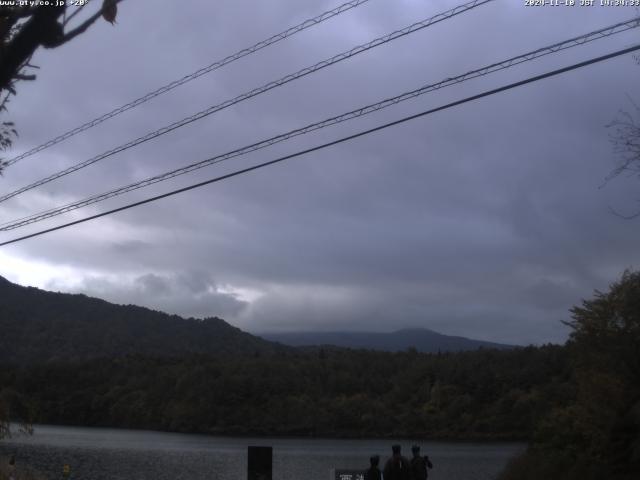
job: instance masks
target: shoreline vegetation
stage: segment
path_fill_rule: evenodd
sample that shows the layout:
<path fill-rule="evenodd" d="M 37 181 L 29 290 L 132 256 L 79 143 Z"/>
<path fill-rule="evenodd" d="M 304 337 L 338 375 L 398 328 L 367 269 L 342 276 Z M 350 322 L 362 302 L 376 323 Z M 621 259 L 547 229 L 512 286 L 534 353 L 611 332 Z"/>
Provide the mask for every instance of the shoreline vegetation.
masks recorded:
<path fill-rule="evenodd" d="M 4 365 L 0 370 L 0 383 L 16 402 L 27 404 L 33 422 L 58 425 L 106 427 L 236 436 L 252 435 L 345 438 L 418 438 L 453 441 L 518 441 L 530 439 L 536 421 L 553 408 L 569 401 L 575 396 L 565 347 L 549 345 L 540 347 L 437 354 L 422 354 L 412 350 L 396 353 L 321 348 L 314 352 L 286 352 L 269 355 L 220 357 L 198 355 L 178 358 L 131 356 L 125 358 L 53 363 L 21 367 Z"/>

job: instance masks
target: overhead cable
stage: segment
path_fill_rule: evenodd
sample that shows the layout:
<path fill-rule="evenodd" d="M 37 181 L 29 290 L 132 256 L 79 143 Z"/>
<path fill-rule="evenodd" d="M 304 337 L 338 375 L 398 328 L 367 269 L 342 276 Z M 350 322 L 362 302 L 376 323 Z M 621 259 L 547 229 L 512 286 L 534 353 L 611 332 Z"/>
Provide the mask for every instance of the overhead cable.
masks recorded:
<path fill-rule="evenodd" d="M 483 98 L 528 84 L 548 78 L 613 58 L 640 50 L 640 44 L 552 71 L 532 77 L 475 95 L 435 108 L 412 115 L 323 144 L 230 173 L 139 201 L 104 212 L 33 233 L 0 243 L 0 247 L 52 232 L 149 203 L 201 187 L 282 162 L 286 160 L 298 157 L 364 136 L 431 114 Z"/>
<path fill-rule="evenodd" d="M 68 131 L 7 161 L 6 165 L 8 166 L 48 148 L 102 123 L 107 120 L 112 118 L 151 100 L 193 80 L 276 43 L 294 35 L 304 30 L 366 3 L 371 0 L 352 0 L 312 18 L 306 20 L 299 24 L 228 56 L 181 78 L 173 81 L 128 103 L 114 109 L 94 119 Z"/>
<path fill-rule="evenodd" d="M 121 187 L 58 207 L 0 224 L 0 231 L 8 231 L 96 203 L 188 173 L 193 171 L 259 150 L 304 134 L 366 115 L 421 95 L 501 70 L 557 52 L 632 29 L 640 26 L 640 16 L 630 20 L 622 22 L 576 37 L 528 52 L 463 74 L 455 77 L 451 77 L 436 83 L 426 85 L 414 90 L 317 122 L 228 152 Z"/>
<path fill-rule="evenodd" d="M 128 142 L 96 156 L 69 167 L 7 194 L 0 196 L 0 203 L 27 191 L 87 167 L 99 161 L 192 123 L 241 102 L 303 77 L 377 47 L 463 13 L 494 0 L 474 0 L 434 16 L 361 45 L 288 75 L 213 106 Z"/>

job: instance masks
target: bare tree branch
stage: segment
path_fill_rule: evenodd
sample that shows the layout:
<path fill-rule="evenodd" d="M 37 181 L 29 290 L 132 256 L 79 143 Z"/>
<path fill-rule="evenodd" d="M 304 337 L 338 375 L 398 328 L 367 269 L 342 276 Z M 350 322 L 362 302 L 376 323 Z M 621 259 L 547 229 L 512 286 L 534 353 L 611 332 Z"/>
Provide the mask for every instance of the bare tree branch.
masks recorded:
<path fill-rule="evenodd" d="M 63 26 L 66 26 L 87 4 L 88 6 L 88 2 L 87 2 L 76 8 L 76 10 L 65 19 L 63 23 Z"/>
<path fill-rule="evenodd" d="M 51 48 L 59 46 L 69 41 L 78 35 L 83 33 L 97 20 L 102 16 L 109 6 L 108 2 L 104 2 L 100 10 L 90 17 L 77 27 L 63 35 L 58 42 L 46 47 Z M 112 0 L 112 4 L 116 5 L 124 0 Z"/>
<path fill-rule="evenodd" d="M 34 74 L 26 74 L 18 73 L 13 77 L 17 80 L 32 81 L 36 79 L 36 75 Z"/>
<path fill-rule="evenodd" d="M 611 207 L 608 207 L 608 210 L 614 215 L 620 218 L 627 220 L 631 220 L 640 217 L 640 211 L 630 215 L 625 215 L 620 213 Z"/>
<path fill-rule="evenodd" d="M 612 143 L 614 152 L 622 162 L 614 169 L 610 173 L 605 179 L 605 183 L 625 172 L 630 172 L 633 174 L 640 174 L 640 106 L 633 99 L 629 97 L 629 102 L 633 108 L 631 112 L 627 110 L 619 110 L 618 117 L 606 127 L 613 130 L 609 135 L 610 142 Z"/>

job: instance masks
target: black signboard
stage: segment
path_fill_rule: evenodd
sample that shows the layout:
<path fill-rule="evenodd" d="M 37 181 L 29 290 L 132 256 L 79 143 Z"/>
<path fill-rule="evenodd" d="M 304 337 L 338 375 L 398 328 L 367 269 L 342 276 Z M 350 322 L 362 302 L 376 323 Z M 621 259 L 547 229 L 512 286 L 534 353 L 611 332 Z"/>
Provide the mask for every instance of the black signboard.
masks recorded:
<path fill-rule="evenodd" d="M 252 446 L 248 446 L 248 480 L 272 480 L 272 447 Z"/>

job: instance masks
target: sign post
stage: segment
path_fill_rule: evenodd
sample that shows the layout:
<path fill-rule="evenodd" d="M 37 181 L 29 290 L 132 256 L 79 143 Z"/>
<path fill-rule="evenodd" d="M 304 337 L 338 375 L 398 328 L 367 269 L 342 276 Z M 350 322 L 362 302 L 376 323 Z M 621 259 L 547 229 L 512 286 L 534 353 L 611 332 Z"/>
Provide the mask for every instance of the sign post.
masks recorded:
<path fill-rule="evenodd" d="M 248 446 L 248 471 L 247 480 L 272 480 L 272 447 L 256 446 Z"/>

